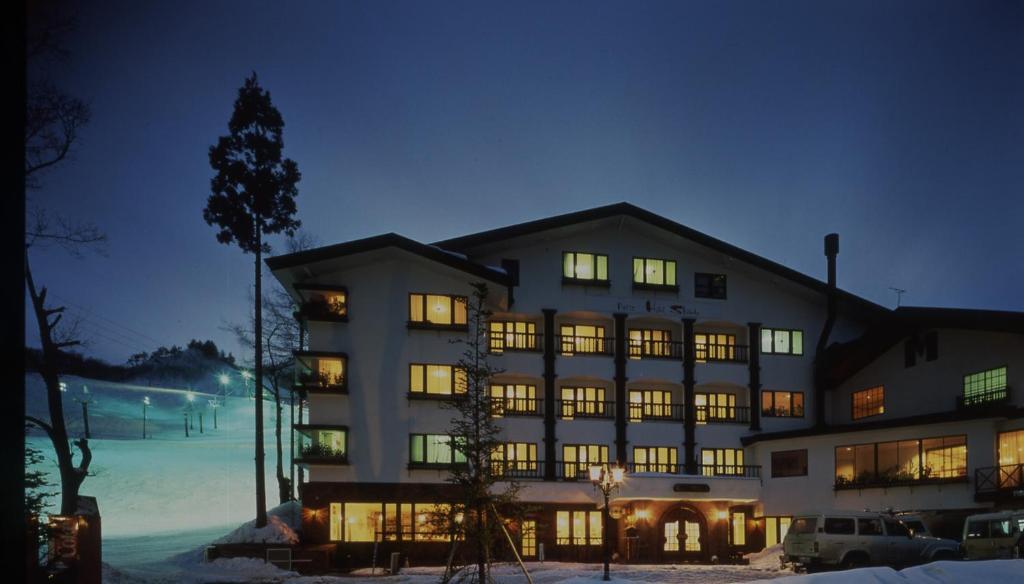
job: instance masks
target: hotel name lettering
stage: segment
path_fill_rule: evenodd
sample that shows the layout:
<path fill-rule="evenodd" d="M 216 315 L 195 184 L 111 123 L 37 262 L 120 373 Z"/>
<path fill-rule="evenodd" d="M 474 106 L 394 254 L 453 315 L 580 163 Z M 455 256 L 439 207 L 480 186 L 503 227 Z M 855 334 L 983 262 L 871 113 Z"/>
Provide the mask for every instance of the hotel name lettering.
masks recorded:
<path fill-rule="evenodd" d="M 619 300 L 616 304 L 615 312 L 638 313 L 645 313 L 684 317 L 697 317 L 700 313 L 696 308 L 688 307 L 678 304 L 668 304 L 656 303 L 649 300 L 641 303 L 635 302 L 630 302 Z"/>

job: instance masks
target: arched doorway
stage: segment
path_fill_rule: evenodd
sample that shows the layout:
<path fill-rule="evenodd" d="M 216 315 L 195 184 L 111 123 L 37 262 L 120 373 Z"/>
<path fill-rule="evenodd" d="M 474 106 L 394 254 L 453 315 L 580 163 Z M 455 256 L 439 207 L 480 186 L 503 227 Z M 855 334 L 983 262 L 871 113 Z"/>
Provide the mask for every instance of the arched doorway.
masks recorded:
<path fill-rule="evenodd" d="M 709 541 L 707 523 L 703 514 L 693 506 L 686 504 L 677 504 L 663 513 L 658 523 L 658 533 L 657 544 L 663 562 L 707 561 L 708 556 L 708 547 Z"/>

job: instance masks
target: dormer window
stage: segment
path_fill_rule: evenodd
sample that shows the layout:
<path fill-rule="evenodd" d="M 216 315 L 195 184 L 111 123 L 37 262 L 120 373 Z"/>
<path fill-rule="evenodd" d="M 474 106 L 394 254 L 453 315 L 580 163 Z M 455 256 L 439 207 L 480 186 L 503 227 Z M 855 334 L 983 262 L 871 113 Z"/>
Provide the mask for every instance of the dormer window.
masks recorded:
<path fill-rule="evenodd" d="M 674 260 L 650 258 L 633 257 L 633 288 L 661 289 L 678 290 L 676 275 L 676 264 Z"/>
<path fill-rule="evenodd" d="M 410 293 L 409 298 L 409 328 L 448 328 L 464 330 L 467 326 L 467 297 L 454 295 L 419 293 Z"/>
<path fill-rule="evenodd" d="M 598 254 L 586 252 L 563 252 L 563 283 L 574 283 L 608 285 L 608 256 L 604 254 Z"/>

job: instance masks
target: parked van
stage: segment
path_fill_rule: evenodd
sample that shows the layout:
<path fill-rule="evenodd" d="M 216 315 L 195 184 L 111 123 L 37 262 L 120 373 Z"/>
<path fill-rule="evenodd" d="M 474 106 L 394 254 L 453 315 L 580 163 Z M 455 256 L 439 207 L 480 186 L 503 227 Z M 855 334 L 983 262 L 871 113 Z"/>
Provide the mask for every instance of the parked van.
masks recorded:
<path fill-rule="evenodd" d="M 951 560 L 959 557 L 958 541 L 924 536 L 915 536 L 905 525 L 888 513 L 868 512 L 831 512 L 822 514 L 801 515 L 794 517 L 784 541 L 785 560 L 812 570 L 819 567 L 840 567 L 845 569 L 870 565 L 906 566 L 937 560 Z"/>
<path fill-rule="evenodd" d="M 1016 510 L 972 515 L 967 518 L 964 524 L 962 546 L 963 554 L 967 559 L 1024 558 L 1024 510 Z"/>

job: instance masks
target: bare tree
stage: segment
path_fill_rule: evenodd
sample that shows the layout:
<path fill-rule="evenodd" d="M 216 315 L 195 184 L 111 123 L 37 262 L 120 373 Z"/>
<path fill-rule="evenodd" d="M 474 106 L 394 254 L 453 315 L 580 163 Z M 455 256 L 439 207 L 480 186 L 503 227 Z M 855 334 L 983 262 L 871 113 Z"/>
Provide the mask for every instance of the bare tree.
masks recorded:
<path fill-rule="evenodd" d="M 40 250 L 55 244 L 78 258 L 84 248 L 95 248 L 105 242 L 105 235 L 91 223 L 75 221 L 36 206 L 26 230 L 25 257 L 25 280 L 39 332 L 41 347 L 36 367 L 44 381 L 47 393 L 49 421 L 26 415 L 27 421 L 45 432 L 53 445 L 59 470 L 61 491 L 61 513 L 67 515 L 76 513 L 80 487 L 87 476 L 92 457 L 87 438 L 82 437 L 74 442 L 81 454 L 79 462 L 75 464 L 64 416 L 60 380 L 60 356 L 62 350 L 83 343 L 78 337 L 76 323 L 63 322 L 65 307 L 51 305 L 47 300 L 47 288 L 34 280 L 30 262 L 30 250 Z M 56 11 L 39 10 L 30 17 L 27 52 L 33 79 L 28 92 L 25 141 L 25 167 L 26 187 L 32 189 L 40 187 L 40 174 L 66 160 L 79 138 L 79 130 L 89 121 L 89 109 L 82 101 L 63 92 L 46 79 L 39 67 L 46 59 L 66 56 L 60 40 L 74 25 L 74 20 Z"/>

